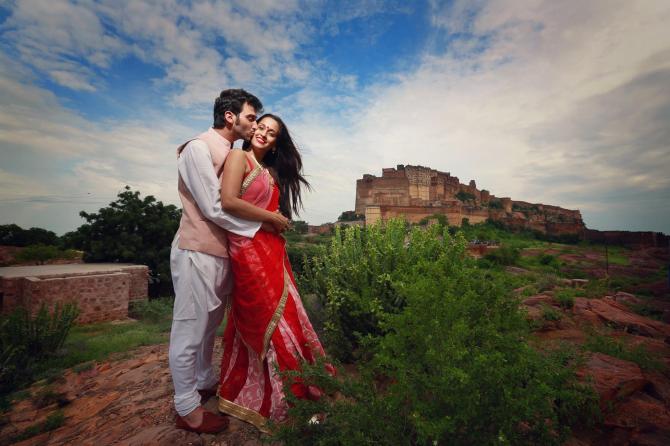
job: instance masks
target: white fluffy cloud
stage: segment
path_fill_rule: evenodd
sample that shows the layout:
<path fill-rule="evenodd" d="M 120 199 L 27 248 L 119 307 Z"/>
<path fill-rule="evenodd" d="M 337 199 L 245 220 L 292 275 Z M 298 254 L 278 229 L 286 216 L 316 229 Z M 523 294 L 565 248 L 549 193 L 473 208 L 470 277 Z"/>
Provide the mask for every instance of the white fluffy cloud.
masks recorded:
<path fill-rule="evenodd" d="M 362 84 L 355 74 L 340 72 L 323 60 L 309 57 L 304 48 L 317 46 L 319 35 L 338 35 L 342 23 L 384 11 L 390 4 L 371 0 L 359 7 L 353 4 L 325 21 L 324 2 L 283 2 L 205 1 L 190 5 L 172 0 L 115 2 L 77 1 L 17 1 L 2 29 L 4 51 L 15 51 L 23 64 L 11 64 L 9 57 L 0 58 L 0 142 L 3 152 L 0 205 L 3 220 L 28 225 L 53 217 L 60 231 L 73 228 L 79 209 L 91 210 L 109 202 L 126 183 L 171 204 L 176 202 L 173 146 L 201 130 L 163 116 L 161 110 L 145 109 L 134 120 L 93 121 L 65 108 L 54 94 L 36 85 L 40 75 L 71 89 L 89 91 L 105 89 L 100 73 L 130 53 L 164 70 L 155 85 L 169 92 L 166 100 L 192 113 L 207 109 L 218 87 L 233 83 L 259 87 L 256 91 L 272 93 L 274 86 L 293 85 L 295 92 L 274 103 L 273 110 L 283 115 L 304 151 L 305 171 L 316 190 L 306 197 L 304 218 L 314 224 L 334 220 L 341 211 L 354 208 L 356 178 L 399 164 L 420 164 L 453 173 L 465 183 L 471 179 L 497 195 L 582 209 L 587 225 L 596 228 L 670 231 L 670 176 L 670 136 L 667 124 L 670 114 L 670 6 L 664 1 L 629 2 L 621 0 L 577 1 L 430 1 L 427 11 L 432 28 L 424 51 L 371 84 Z M 325 26 L 314 29 L 315 17 Z M 81 26 L 64 26 L 75 19 Z"/>
<path fill-rule="evenodd" d="M 670 7 L 666 2 L 521 2 L 512 1 L 456 2 L 444 8 L 435 3 L 433 23 L 437 25 L 433 43 L 445 42 L 441 48 L 434 48 L 417 59 L 416 68 L 390 84 L 373 86 L 356 97 L 362 101 L 348 110 L 350 119 L 343 124 L 305 118 L 302 124 L 311 148 L 306 165 L 323 175 L 314 183 L 320 195 L 307 202 L 311 212 L 333 218 L 348 198 L 348 208 L 353 208 L 355 181 L 363 172 L 379 174 L 381 169 L 399 164 L 419 164 L 451 172 L 465 182 L 475 178 L 480 186 L 502 196 L 581 209 L 588 226 L 605 229 L 623 228 L 670 231 L 670 175 L 670 133 L 667 126 L 670 116 L 670 29 L 668 23 Z M 302 107 L 319 110 L 319 97 Z M 337 197 L 334 210 L 322 196 Z M 457 41 L 447 37 L 451 33 L 461 33 Z M 487 45 L 473 52 L 484 39 Z"/>

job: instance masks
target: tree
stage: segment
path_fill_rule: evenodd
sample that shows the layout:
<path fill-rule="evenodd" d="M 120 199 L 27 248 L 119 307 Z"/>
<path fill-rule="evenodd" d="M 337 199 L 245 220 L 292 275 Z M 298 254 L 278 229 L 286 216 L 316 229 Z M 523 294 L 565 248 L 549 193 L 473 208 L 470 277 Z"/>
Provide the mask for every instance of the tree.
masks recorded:
<path fill-rule="evenodd" d="M 171 242 L 179 225 L 181 211 L 173 205 L 165 205 L 150 194 L 142 199 L 139 191 L 133 191 L 127 185 L 124 190 L 118 194 L 116 201 L 110 203 L 108 207 L 102 208 L 96 213 L 80 212 L 80 216 L 87 221 L 76 230 L 63 236 L 66 246 L 84 250 L 84 261 L 95 262 L 107 261 L 137 263 L 147 265 L 150 269 L 152 278 L 161 282 L 171 283 L 169 259 Z"/>
<path fill-rule="evenodd" d="M 365 216 L 361 214 L 358 214 L 354 211 L 345 211 L 341 213 L 342 214 L 338 217 L 338 221 L 349 221 L 364 220 Z"/>
<path fill-rule="evenodd" d="M 56 246 L 44 245 L 41 244 L 37 245 L 32 245 L 27 247 L 16 256 L 16 260 L 20 262 L 37 262 L 37 264 L 43 265 L 46 261 L 58 258 L 63 254 Z"/>
<path fill-rule="evenodd" d="M 59 240 L 57 235 L 53 232 L 45 229 L 34 227 L 26 230 L 15 224 L 10 224 L 6 225 L 0 225 L 0 245 L 18 246 L 21 247 L 31 245 L 57 245 Z"/>
<path fill-rule="evenodd" d="M 308 231 L 308 226 L 307 222 L 301 220 L 297 220 L 292 222 L 292 231 L 293 231 L 299 234 L 306 234 Z"/>

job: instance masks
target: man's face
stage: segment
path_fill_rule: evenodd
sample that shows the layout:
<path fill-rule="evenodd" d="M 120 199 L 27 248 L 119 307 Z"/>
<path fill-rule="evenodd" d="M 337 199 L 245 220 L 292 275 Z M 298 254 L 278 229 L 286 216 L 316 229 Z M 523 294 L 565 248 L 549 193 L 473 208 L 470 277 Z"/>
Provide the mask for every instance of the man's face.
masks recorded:
<path fill-rule="evenodd" d="M 256 111 L 254 107 L 245 102 L 239 115 L 235 117 L 235 120 L 233 124 L 233 130 L 237 139 L 249 140 L 253 134 L 256 127 Z"/>

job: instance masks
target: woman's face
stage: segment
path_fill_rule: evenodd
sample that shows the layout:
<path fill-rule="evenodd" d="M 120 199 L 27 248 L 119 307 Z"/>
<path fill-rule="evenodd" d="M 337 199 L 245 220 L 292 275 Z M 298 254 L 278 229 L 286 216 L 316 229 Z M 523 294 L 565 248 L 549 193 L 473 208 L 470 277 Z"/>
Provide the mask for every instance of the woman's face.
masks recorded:
<path fill-rule="evenodd" d="M 258 122 L 257 127 L 251 140 L 251 145 L 256 148 L 268 150 L 275 146 L 280 127 L 278 122 L 269 117 L 267 117 Z"/>

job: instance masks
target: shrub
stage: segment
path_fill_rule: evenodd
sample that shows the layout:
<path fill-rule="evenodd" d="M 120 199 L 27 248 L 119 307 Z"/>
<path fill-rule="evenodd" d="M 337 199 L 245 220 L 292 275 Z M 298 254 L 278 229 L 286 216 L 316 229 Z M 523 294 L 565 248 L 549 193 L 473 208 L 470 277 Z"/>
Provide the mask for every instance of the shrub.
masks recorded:
<path fill-rule="evenodd" d="M 557 301 L 561 307 L 569 309 L 574 306 L 576 292 L 572 289 L 560 289 L 555 291 L 554 296 Z"/>
<path fill-rule="evenodd" d="M 79 312 L 75 304 L 57 304 L 51 314 L 43 304 L 34 317 L 25 308 L 18 308 L 8 315 L 0 318 L 0 394 L 5 394 L 15 389 L 15 387 L 31 380 L 35 364 L 39 361 L 56 353 L 62 346 Z"/>
<path fill-rule="evenodd" d="M 582 348 L 587 351 L 597 352 L 635 363 L 645 370 L 662 370 L 663 366 L 657 357 L 648 351 L 646 347 L 642 345 L 632 346 L 625 345 L 623 341 L 615 339 L 611 337 L 597 334 L 590 335 Z"/>
<path fill-rule="evenodd" d="M 492 250 L 483 257 L 494 264 L 508 266 L 515 265 L 519 259 L 520 255 L 520 251 L 518 248 L 512 247 L 508 245 L 505 245 L 497 249 Z"/>
<path fill-rule="evenodd" d="M 443 228 L 440 235 L 430 229 L 420 232 L 410 231 L 404 245 L 393 243 L 374 261 L 396 266 L 388 278 L 395 301 L 401 303 L 395 310 L 381 313 L 376 332 L 370 332 L 363 342 L 369 348 L 370 362 L 361 363 L 361 378 L 330 378 L 316 367 L 304 367 L 301 376 L 307 382 L 322 386 L 326 392 L 340 391 L 345 397 L 332 402 L 325 399 L 316 402 L 291 399 L 293 423 L 281 426 L 275 438 L 288 444 L 340 445 L 453 444 L 561 444 L 570 432 L 569 425 L 592 419 L 597 410 L 597 398 L 593 391 L 577 383 L 574 373 L 574 357 L 560 352 L 543 354 L 532 349 L 527 342 L 528 326 L 505 275 L 495 275 L 476 267 L 475 261 L 466 254 L 466 243 L 463 237 L 451 238 Z M 348 249 L 361 248 L 348 271 L 349 282 L 340 283 L 340 305 L 331 309 L 335 318 L 347 313 L 352 325 L 341 324 L 341 329 L 348 329 L 367 314 L 351 315 L 347 291 L 364 282 L 356 276 L 376 268 L 369 262 L 363 270 L 352 268 L 376 251 L 353 243 Z M 384 234 L 400 227 L 375 227 L 381 240 L 395 241 L 399 234 Z M 315 413 L 327 413 L 326 422 L 317 425 L 304 422 Z M 344 234 L 345 240 L 356 235 Z"/>
<path fill-rule="evenodd" d="M 554 288 L 558 283 L 559 279 L 556 275 L 552 274 L 543 274 L 537 281 L 536 285 L 539 291 L 542 292 L 550 290 Z"/>
<path fill-rule="evenodd" d="M 541 306 L 542 314 L 542 318 L 547 321 L 559 321 L 562 317 L 561 313 L 557 310 L 549 305 L 544 304 Z"/>
<path fill-rule="evenodd" d="M 65 421 L 65 416 L 62 410 L 59 410 L 49 415 L 43 422 L 31 426 L 25 429 L 24 431 L 10 439 L 9 444 L 17 443 L 26 439 L 34 437 L 40 434 L 54 430 L 62 426 Z"/>
<path fill-rule="evenodd" d="M 164 297 L 155 299 L 134 301 L 130 302 L 129 311 L 129 317 L 140 320 L 147 321 L 153 323 L 163 323 L 167 321 L 171 322 L 174 303 L 174 297 Z"/>
<path fill-rule="evenodd" d="M 557 271 L 559 270 L 562 264 L 560 260 L 556 256 L 546 253 L 542 253 L 538 258 L 539 264 Z"/>

